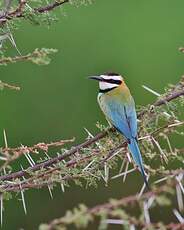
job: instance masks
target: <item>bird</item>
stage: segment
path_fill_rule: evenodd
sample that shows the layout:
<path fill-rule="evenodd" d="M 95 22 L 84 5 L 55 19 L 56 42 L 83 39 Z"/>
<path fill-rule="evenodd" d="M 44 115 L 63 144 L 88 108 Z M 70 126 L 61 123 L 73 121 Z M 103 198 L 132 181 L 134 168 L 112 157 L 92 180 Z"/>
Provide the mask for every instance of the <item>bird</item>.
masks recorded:
<path fill-rule="evenodd" d="M 110 72 L 96 76 L 91 76 L 88 78 L 99 81 L 99 92 L 97 98 L 98 103 L 108 122 L 120 133 L 124 136 L 127 142 L 129 150 L 132 156 L 134 161 L 141 173 L 143 177 L 144 182 L 149 189 L 149 187 L 146 174 L 144 169 L 142 156 L 138 145 L 137 130 L 137 116 L 135 107 L 135 103 L 130 91 L 125 82 L 123 76 L 117 73 Z"/>

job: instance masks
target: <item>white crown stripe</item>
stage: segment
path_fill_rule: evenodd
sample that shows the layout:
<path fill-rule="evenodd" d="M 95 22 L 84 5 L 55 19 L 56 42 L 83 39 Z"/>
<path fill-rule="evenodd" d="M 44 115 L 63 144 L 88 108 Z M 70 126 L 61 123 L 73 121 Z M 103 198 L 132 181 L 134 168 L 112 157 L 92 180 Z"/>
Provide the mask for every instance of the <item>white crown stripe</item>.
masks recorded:
<path fill-rule="evenodd" d="M 110 80 L 108 79 L 118 80 L 122 81 L 123 79 L 121 75 L 110 76 L 106 75 L 100 75 L 100 77 L 104 78 L 102 79 Z"/>

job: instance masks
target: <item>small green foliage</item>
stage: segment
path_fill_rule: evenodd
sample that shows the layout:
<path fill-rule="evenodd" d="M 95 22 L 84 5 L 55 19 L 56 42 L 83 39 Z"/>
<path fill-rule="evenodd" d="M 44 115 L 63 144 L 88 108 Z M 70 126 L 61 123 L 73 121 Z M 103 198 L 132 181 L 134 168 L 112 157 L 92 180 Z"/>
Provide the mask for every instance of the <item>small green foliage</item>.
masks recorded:
<path fill-rule="evenodd" d="M 97 121 L 96 126 L 100 131 L 104 131 L 107 130 L 107 126 L 104 125 L 99 122 L 98 123 Z"/>
<path fill-rule="evenodd" d="M 15 63 L 21 61 L 30 61 L 35 64 L 40 65 L 48 65 L 50 63 L 51 59 L 50 60 L 49 55 L 56 53 L 58 51 L 55 49 L 44 48 L 40 49 L 35 49 L 33 52 L 26 55 L 11 57 L 6 57 L 2 56 L 0 59 L 0 65 L 7 65 L 9 63 Z"/>
<path fill-rule="evenodd" d="M 184 158 L 183 149 L 179 149 L 172 144 L 176 135 L 184 135 L 183 129 L 179 129 L 184 125 L 182 122 L 184 101 L 183 92 L 176 101 L 166 102 L 167 97 L 174 93 L 183 91 L 184 85 L 184 76 L 177 85 L 169 85 L 165 90 L 165 94 L 160 96 L 156 102 L 152 105 L 143 106 L 138 108 L 139 124 L 139 130 L 140 146 L 144 161 L 145 167 L 152 180 L 163 179 L 164 186 L 161 186 L 159 181 L 153 186 L 151 191 L 138 198 L 138 196 L 131 196 L 124 200 L 112 199 L 106 204 L 90 209 L 81 204 L 76 208 L 71 211 L 67 211 L 65 216 L 57 219 L 48 224 L 41 224 L 38 230 L 64 230 L 71 226 L 80 229 L 84 228 L 87 229 L 89 224 L 96 219 L 100 220 L 99 229 L 103 230 L 108 228 L 108 224 L 107 220 L 111 218 L 121 221 L 123 229 L 127 230 L 134 226 L 151 230 L 155 229 L 166 230 L 166 225 L 158 220 L 158 223 L 150 223 L 149 226 L 145 225 L 145 215 L 150 214 L 148 210 L 157 206 L 166 207 L 172 204 L 172 199 L 176 194 L 175 187 L 178 182 L 178 178 L 176 179 L 183 167 Z M 44 157 L 44 159 L 36 161 L 36 166 L 45 162 L 50 166 L 39 167 L 35 170 L 34 166 L 21 171 L 20 176 L 10 179 L 5 179 L 0 182 L 0 190 L 2 194 L 2 201 L 11 199 L 13 192 L 21 193 L 27 189 L 32 188 L 41 188 L 48 185 L 52 190 L 58 183 L 64 192 L 66 187 L 74 186 L 87 187 L 92 186 L 97 188 L 99 181 L 103 181 L 106 186 L 109 186 L 111 180 L 114 175 L 121 177 L 129 176 L 128 170 L 135 166 L 129 162 L 127 153 L 128 151 L 126 141 L 122 136 L 105 125 L 97 123 L 97 128 L 108 135 L 93 142 L 89 146 L 78 149 L 75 153 L 67 156 L 51 164 L 52 158 Z M 83 5 L 91 4 L 93 0 L 62 0 L 52 1 L 32 0 L 21 5 L 22 1 L 12 1 L 11 8 L 11 17 L 7 17 L 9 12 L 6 15 L 0 29 L 0 65 L 5 65 L 22 61 L 29 61 L 38 65 L 47 65 L 51 62 L 50 55 L 55 53 L 58 50 L 44 48 L 36 49 L 32 52 L 25 55 L 20 54 L 12 34 L 13 31 L 21 26 L 20 20 L 26 20 L 35 26 L 45 25 L 48 26 L 57 21 L 57 14 L 53 13 L 56 8 L 60 7 L 66 3 L 76 7 Z M 5 163 L 1 169 L 5 169 L 10 171 L 9 165 L 10 161 L 17 159 L 18 150 L 2 155 L 3 163 Z M 7 43 L 10 43 L 19 55 L 11 57 L 6 57 Z M 143 205 L 154 197 L 155 199 L 145 214 Z M 0 90 L 6 87 L 19 89 L 16 87 L 0 81 Z M 62 148 L 60 152 L 60 156 L 67 154 L 70 150 Z M 136 209 L 138 213 L 137 217 L 133 216 L 130 211 Z M 158 101 L 164 101 L 163 106 L 158 106 Z M 91 138 L 89 134 L 87 141 Z M 38 154 L 42 151 L 37 150 Z M 26 173 L 22 176 L 22 172 Z"/>
<path fill-rule="evenodd" d="M 159 206 L 167 206 L 171 205 L 171 202 L 169 198 L 168 198 L 164 195 L 160 195 L 156 197 L 156 201 Z"/>
<path fill-rule="evenodd" d="M 117 209 L 112 210 L 111 215 L 117 218 L 117 217 L 123 220 L 125 220 L 129 219 L 129 214 L 124 210 L 119 208 L 115 208 Z"/>
<path fill-rule="evenodd" d="M 86 211 L 88 210 L 86 206 L 83 204 L 79 204 L 78 208 L 74 208 L 73 211 L 67 211 L 64 217 L 61 218 L 53 221 L 54 222 L 49 225 L 45 225 L 45 224 L 40 225 L 40 229 L 38 230 L 45 230 L 50 229 L 50 226 L 53 226 L 53 229 L 64 229 L 65 226 L 73 224 L 77 229 L 86 228 L 88 225 L 91 220 L 92 222 L 92 216 Z"/>
<path fill-rule="evenodd" d="M 12 199 L 12 194 L 9 192 L 4 192 L 3 195 L 3 200 L 7 200 L 7 201 L 11 199 Z"/>
<path fill-rule="evenodd" d="M 41 224 L 39 227 L 39 230 L 49 230 L 49 225 L 45 224 Z"/>
<path fill-rule="evenodd" d="M 100 216 L 100 223 L 98 229 L 99 230 L 106 230 L 108 226 L 108 224 L 107 224 L 106 220 L 108 216 L 108 210 L 103 209 L 101 210 L 97 213 L 96 214 L 96 215 Z"/>
<path fill-rule="evenodd" d="M 161 230 L 167 230 L 167 228 L 164 223 L 160 222 L 158 224 L 158 229 Z"/>
<path fill-rule="evenodd" d="M 38 65 L 47 65 L 49 64 L 51 59 L 47 56 L 49 55 L 57 52 L 57 50 L 55 49 L 41 48 L 43 49 L 36 49 L 28 59 L 29 60 Z"/>

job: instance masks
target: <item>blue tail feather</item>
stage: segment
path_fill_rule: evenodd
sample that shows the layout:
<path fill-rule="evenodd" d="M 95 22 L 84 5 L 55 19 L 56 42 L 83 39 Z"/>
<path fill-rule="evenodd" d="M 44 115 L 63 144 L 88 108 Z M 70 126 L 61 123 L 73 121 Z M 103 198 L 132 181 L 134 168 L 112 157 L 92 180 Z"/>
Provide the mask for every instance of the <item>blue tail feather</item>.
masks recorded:
<path fill-rule="evenodd" d="M 131 142 L 128 145 L 130 151 L 135 162 L 139 168 L 143 177 L 145 183 L 148 188 L 149 188 L 149 187 L 146 175 L 144 169 L 142 158 L 138 145 L 137 140 L 135 138 L 131 138 L 129 141 Z"/>

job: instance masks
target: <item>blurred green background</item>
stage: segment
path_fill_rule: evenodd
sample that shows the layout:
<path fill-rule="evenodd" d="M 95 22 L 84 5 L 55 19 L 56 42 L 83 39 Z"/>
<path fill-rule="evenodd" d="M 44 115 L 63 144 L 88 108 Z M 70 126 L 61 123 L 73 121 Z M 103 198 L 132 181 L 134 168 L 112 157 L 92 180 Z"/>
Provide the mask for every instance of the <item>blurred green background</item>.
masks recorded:
<path fill-rule="evenodd" d="M 86 136 L 84 127 L 88 128 L 94 135 L 97 131 L 96 124 L 97 120 L 105 124 L 105 120 L 98 107 L 96 100 L 98 87 L 95 83 L 87 80 L 86 76 L 98 74 L 111 70 L 124 74 L 127 82 L 138 105 L 144 105 L 152 102 L 156 98 L 142 88 L 142 83 L 162 93 L 167 83 L 176 83 L 184 71 L 184 55 L 178 52 L 178 48 L 184 44 L 184 0 L 175 1 L 171 0 L 127 0 L 97 0 L 91 5 L 76 7 L 65 4 L 61 10 L 56 10 L 60 21 L 55 23 L 49 28 L 45 26 L 34 26 L 26 22 L 20 23 L 19 28 L 14 34 L 17 45 L 24 55 L 38 47 L 56 48 L 60 51 L 53 57 L 51 64 L 47 66 L 37 66 L 30 63 L 21 63 L 8 65 L 7 67 L 1 66 L 1 80 L 10 83 L 20 85 L 22 89 L 20 92 L 5 90 L 0 93 L 1 114 L 0 119 L 1 146 L 3 146 L 3 128 L 7 133 L 9 146 L 30 145 L 40 142 L 47 142 L 67 138 L 76 137 L 76 143 L 81 142 Z M 137 173 L 130 176 L 124 185 L 121 180 L 114 181 L 106 188 L 103 183 L 96 189 L 92 188 L 87 190 L 75 186 L 68 188 L 64 194 L 59 187 L 53 190 L 54 200 L 50 199 L 48 189 L 26 192 L 25 196 L 28 210 L 27 216 L 24 215 L 20 199 L 15 199 L 5 203 L 4 222 L 2 229 L 11 230 L 22 228 L 26 230 L 37 229 L 38 224 L 63 215 L 66 211 L 81 202 L 91 206 L 106 201 L 110 197 L 118 198 L 123 195 L 135 193 L 142 186 L 140 182 L 141 178 Z M 12 47 L 10 54 L 15 56 L 16 52 Z M 162 218 L 163 214 L 160 209 L 157 214 Z M 27 162 L 23 162 L 24 167 L 29 164 Z M 88 229 L 95 229 L 94 226 Z"/>

